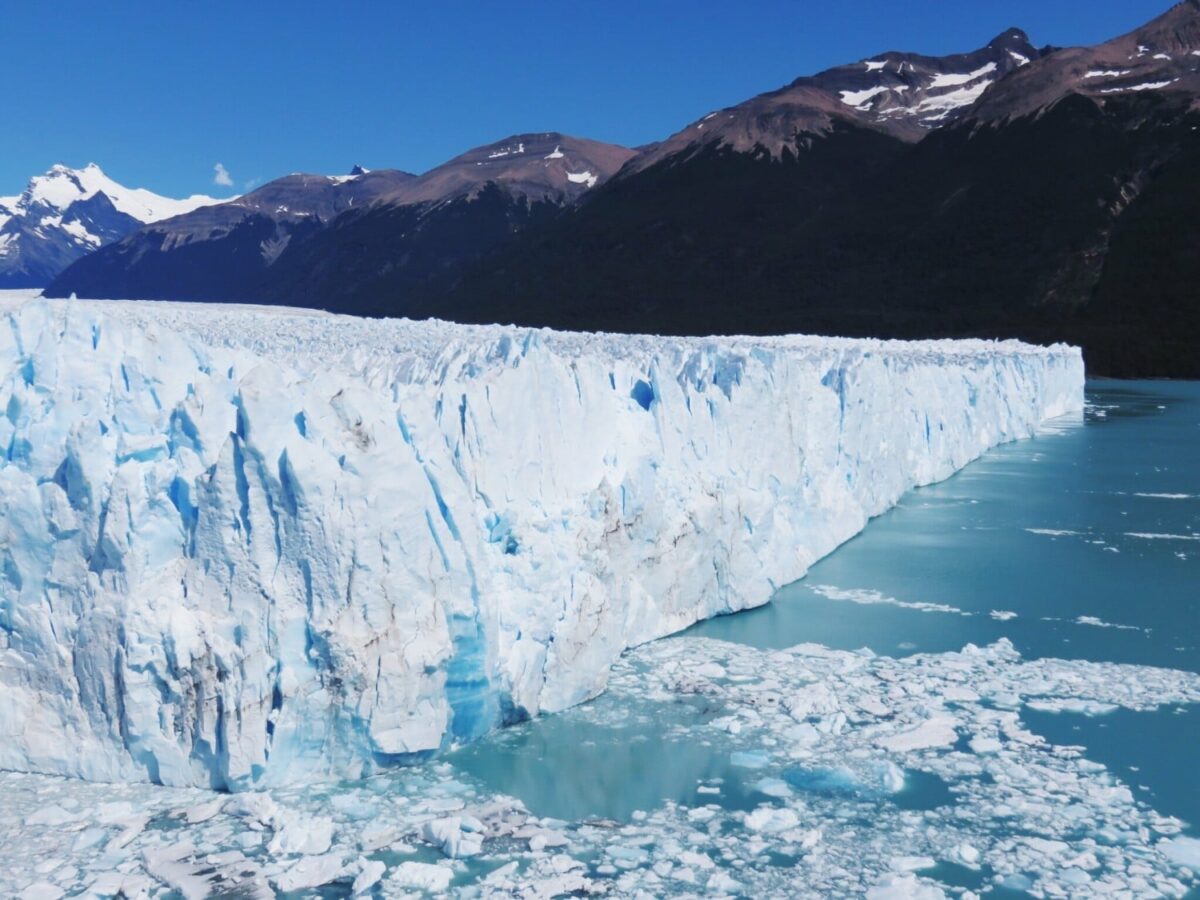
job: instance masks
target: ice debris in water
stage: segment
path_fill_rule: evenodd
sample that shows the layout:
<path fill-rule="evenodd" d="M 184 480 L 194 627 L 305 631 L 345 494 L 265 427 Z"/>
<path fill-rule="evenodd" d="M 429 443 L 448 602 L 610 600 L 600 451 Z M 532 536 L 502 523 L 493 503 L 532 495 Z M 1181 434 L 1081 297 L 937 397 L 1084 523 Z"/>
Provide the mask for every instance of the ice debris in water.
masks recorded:
<path fill-rule="evenodd" d="M 640 722 L 663 740 L 764 762 L 744 772 L 747 802 L 701 791 L 683 802 L 666 802 L 622 821 L 591 819 L 567 822 L 537 817 L 518 800 L 491 792 L 444 761 L 337 786 L 226 796 L 195 789 L 93 784 L 37 775 L 0 774 L 0 890 L 17 896 L 48 891 L 164 895 L 269 897 L 275 891 L 324 887 L 370 890 L 384 898 L 453 891 L 475 896 L 688 895 L 935 897 L 1005 885 L 1042 897 L 1118 895 L 1180 897 L 1198 884 L 1200 841 L 1183 833 L 1183 823 L 1135 801 L 1128 785 L 1077 747 L 1051 745 L 1020 720 L 1023 704 L 1140 709 L 1200 702 L 1200 674 L 1089 661 L 1023 660 L 1009 643 L 899 659 L 805 645 L 777 652 L 697 638 L 676 638 L 644 646 L 619 659 L 604 698 L 561 714 L 599 728 Z M 946 788 L 923 798 L 918 786 L 933 780 Z M 944 867 L 956 872 L 957 888 L 937 881 Z"/>
<path fill-rule="evenodd" d="M 366 775 L 411 762 L 528 716 L 565 709 L 602 692 L 610 666 L 625 649 L 682 629 L 702 618 L 759 605 L 914 486 L 944 478 L 998 442 L 1029 436 L 1044 419 L 1082 409 L 1083 367 L 1078 349 L 980 341 L 907 343 L 796 337 L 697 339 L 568 334 L 516 328 L 367 320 L 295 311 L 197 304 L 29 300 L 0 308 L 0 768 L 236 790 Z M 309 881 L 326 873 L 325 863 L 292 877 Z M 158 868 L 175 873 L 183 863 L 163 856 Z"/>

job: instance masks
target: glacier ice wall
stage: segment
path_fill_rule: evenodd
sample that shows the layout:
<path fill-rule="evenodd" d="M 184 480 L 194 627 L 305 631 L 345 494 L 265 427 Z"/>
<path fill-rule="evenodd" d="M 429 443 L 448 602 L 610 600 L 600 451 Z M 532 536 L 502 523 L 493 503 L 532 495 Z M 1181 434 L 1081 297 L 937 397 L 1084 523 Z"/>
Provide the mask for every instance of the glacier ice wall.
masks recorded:
<path fill-rule="evenodd" d="M 366 320 L 239 307 L 34 301 L 7 303 L 0 345 L 0 769 L 235 789 L 328 777 L 352 777 L 417 758 L 524 716 L 563 709 L 603 690 L 609 666 L 625 648 L 677 631 L 705 617 L 761 604 L 914 486 L 944 478 L 998 442 L 1029 436 L 1041 420 L 1082 408 L 1083 366 L 1077 349 L 988 342 L 894 343 L 806 338 L 704 340 L 560 334 L 527 329 Z"/>

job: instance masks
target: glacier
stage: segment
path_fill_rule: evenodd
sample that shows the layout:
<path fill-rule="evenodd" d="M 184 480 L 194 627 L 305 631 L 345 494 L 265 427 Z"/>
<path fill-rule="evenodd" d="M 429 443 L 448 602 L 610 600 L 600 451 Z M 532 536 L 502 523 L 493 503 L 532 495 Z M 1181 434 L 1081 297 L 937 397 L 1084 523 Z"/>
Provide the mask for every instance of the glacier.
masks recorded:
<path fill-rule="evenodd" d="M 1030 437 L 1043 420 L 1082 410 L 1084 369 L 1078 349 L 1003 342 L 891 342 L 807 337 L 694 339 L 560 333 L 525 328 L 350 318 L 297 310 L 171 303 L 56 301 L 21 297 L 0 301 L 0 663 L 0 769 L 235 791 L 365 775 L 427 756 L 528 716 L 560 711 L 598 695 L 621 652 L 711 617 L 760 605 L 914 487 L 943 479 L 999 442 Z"/>

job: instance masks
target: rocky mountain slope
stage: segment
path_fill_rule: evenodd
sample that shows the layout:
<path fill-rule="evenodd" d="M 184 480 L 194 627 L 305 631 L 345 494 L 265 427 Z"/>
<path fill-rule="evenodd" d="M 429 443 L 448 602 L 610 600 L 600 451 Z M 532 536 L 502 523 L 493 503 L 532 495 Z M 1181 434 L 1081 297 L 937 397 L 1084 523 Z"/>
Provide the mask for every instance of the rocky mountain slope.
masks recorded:
<path fill-rule="evenodd" d="M 469 151 L 418 177 L 393 170 L 365 172 L 341 177 L 291 175 L 234 201 L 143 230 L 79 263 L 50 286 L 49 295 L 104 297 L 209 300 L 241 299 L 296 304 L 334 305 L 366 293 L 404 294 L 447 269 L 464 265 L 509 240 L 524 227 L 571 203 L 616 172 L 634 153 L 625 148 L 553 133 L 519 135 Z"/>
<path fill-rule="evenodd" d="M 676 333 L 787 332 L 893 336 L 1016 336 L 1039 341 L 1068 340 L 1083 344 L 1092 371 L 1111 374 L 1200 377 L 1196 340 L 1200 311 L 1193 286 L 1200 280 L 1200 179 L 1196 74 L 1200 67 L 1200 2 L 1187 0 L 1143 28 L 1101 46 L 1040 53 L 988 86 L 975 101 L 913 143 L 907 134 L 840 115 L 776 153 L 769 145 L 719 141 L 686 144 L 678 152 L 630 167 L 587 204 L 421 297 L 409 298 L 408 313 L 477 321 L 503 320 L 565 327 Z"/>
<path fill-rule="evenodd" d="M 1043 55 L 1020 29 L 1011 29 L 974 52 L 937 57 L 895 51 L 799 78 L 783 88 L 763 94 L 729 108 L 711 112 L 640 154 L 628 172 L 641 171 L 669 158 L 684 158 L 718 148 L 754 153 L 766 152 L 773 158 L 795 153 L 808 137 L 823 135 L 838 126 L 868 127 L 908 142 L 920 140 L 928 131 L 956 120 L 996 81 Z"/>

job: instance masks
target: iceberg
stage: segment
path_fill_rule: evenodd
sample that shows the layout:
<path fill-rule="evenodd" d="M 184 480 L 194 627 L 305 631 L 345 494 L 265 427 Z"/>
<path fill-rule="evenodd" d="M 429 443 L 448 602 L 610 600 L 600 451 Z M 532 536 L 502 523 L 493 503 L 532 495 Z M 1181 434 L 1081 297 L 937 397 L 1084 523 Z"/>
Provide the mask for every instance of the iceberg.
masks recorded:
<path fill-rule="evenodd" d="M 0 301 L 0 670 L 0 768 L 105 781 L 142 781 L 234 791 L 365 775 L 427 756 L 528 716 L 560 711 L 600 694 L 620 653 L 710 617 L 760 605 L 914 487 L 943 479 L 998 443 L 1031 436 L 1043 420 L 1082 410 L 1084 370 L 1078 349 L 1005 342 L 889 342 L 805 337 L 696 339 L 559 333 L 525 328 L 350 318 L 296 310 L 168 303 L 19 300 Z"/>

